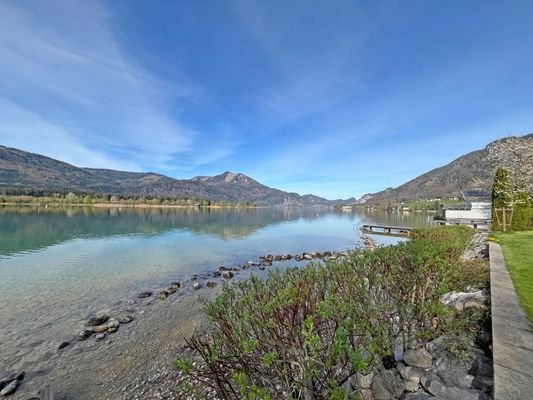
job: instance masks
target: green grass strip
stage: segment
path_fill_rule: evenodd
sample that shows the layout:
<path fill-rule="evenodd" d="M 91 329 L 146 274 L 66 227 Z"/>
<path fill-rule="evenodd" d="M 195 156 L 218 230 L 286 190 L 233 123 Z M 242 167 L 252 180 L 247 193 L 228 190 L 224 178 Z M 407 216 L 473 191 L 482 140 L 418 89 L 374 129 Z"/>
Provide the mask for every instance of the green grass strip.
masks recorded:
<path fill-rule="evenodd" d="M 533 328 L 533 231 L 523 231 L 525 232 L 503 233 L 497 233 L 493 234 L 500 244 L 502 248 L 505 260 L 511 276 L 521 304 L 527 314 L 531 325 Z"/>

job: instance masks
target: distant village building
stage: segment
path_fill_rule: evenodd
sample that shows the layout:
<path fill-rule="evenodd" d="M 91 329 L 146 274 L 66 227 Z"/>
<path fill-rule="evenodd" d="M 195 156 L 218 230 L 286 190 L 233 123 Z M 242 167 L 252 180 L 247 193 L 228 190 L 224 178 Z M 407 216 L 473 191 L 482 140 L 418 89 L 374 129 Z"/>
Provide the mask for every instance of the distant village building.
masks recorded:
<path fill-rule="evenodd" d="M 444 219 L 474 219 L 491 220 L 491 212 L 492 204 L 489 202 L 471 202 L 473 203 L 468 203 L 464 206 L 457 206 L 443 207 L 442 211 L 443 213 L 442 215 Z"/>
<path fill-rule="evenodd" d="M 461 206 L 443 206 L 438 215 L 434 218 L 442 224 L 450 225 L 451 224 L 460 224 L 469 225 L 477 229 L 488 229 L 492 218 L 492 202 L 471 202 Z"/>

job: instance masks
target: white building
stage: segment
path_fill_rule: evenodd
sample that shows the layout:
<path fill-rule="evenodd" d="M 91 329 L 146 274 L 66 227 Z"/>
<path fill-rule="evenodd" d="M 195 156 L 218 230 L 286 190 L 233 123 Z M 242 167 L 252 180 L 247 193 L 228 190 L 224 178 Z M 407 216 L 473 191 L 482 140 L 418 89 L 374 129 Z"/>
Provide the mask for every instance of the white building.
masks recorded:
<path fill-rule="evenodd" d="M 492 204 L 489 202 L 473 202 L 463 207 L 448 207 L 443 209 L 444 214 L 443 216 L 445 220 L 454 219 L 484 220 L 491 220 L 492 216 L 491 212 L 492 210 Z"/>
<path fill-rule="evenodd" d="M 492 217 L 492 202 L 471 202 L 473 203 L 468 203 L 463 206 L 451 206 L 442 208 L 441 213 L 435 219 L 441 224 L 460 224 L 469 225 L 475 228 L 475 229 L 488 230 Z"/>

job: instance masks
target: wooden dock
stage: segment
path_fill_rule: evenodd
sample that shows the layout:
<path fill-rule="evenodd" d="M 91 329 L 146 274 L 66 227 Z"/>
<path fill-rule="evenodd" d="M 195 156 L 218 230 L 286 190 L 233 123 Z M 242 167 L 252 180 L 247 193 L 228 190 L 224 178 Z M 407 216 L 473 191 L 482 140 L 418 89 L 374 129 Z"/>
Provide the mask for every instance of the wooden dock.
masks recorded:
<path fill-rule="evenodd" d="M 361 229 L 363 233 L 370 234 L 375 234 L 391 236 L 406 237 L 410 236 L 410 231 L 414 228 L 408 227 L 403 227 L 383 225 L 364 224 Z"/>

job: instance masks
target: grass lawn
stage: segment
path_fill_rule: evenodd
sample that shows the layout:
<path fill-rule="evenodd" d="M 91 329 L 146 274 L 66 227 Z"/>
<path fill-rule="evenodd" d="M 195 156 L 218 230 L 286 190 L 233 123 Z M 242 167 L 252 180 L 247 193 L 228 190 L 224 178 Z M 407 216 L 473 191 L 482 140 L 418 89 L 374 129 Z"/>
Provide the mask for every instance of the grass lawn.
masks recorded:
<path fill-rule="evenodd" d="M 505 234 L 503 233 L 494 233 L 493 235 L 499 242 L 502 248 L 505 260 L 509 270 L 521 304 L 528 316 L 531 325 L 533 326 L 533 231 L 526 231 L 524 232 L 517 232 Z"/>

